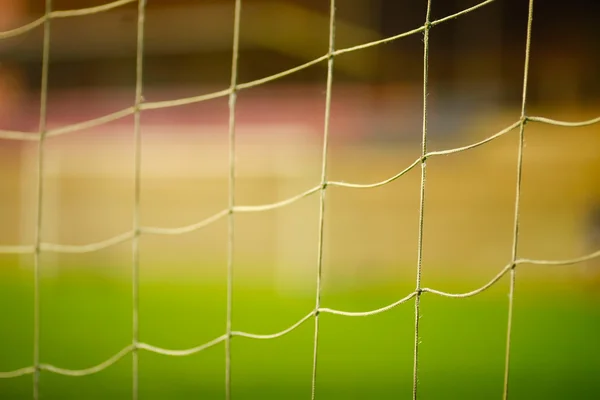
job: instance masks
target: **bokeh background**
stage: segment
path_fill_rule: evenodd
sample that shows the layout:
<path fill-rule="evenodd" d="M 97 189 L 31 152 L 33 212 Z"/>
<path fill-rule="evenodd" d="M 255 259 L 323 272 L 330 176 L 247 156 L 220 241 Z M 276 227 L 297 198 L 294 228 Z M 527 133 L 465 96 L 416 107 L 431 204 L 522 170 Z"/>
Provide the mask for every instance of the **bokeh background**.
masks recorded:
<path fill-rule="evenodd" d="M 423 286 L 454 292 L 469 291 L 486 283 L 511 260 L 518 133 L 514 130 L 482 147 L 428 161 L 424 231 Z M 518 120 L 520 113 L 528 1 L 497 1 L 432 29 L 430 34 L 429 151 L 441 150 L 481 141 Z M 369 184 L 393 176 L 421 155 L 423 37 L 420 33 L 381 45 L 335 57 L 328 174 L 330 180 Z M 600 395 L 600 266 L 597 260 L 568 266 L 518 266 L 515 301 L 511 374 L 511 399 L 597 399 Z M 420 174 L 417 167 L 391 184 L 372 189 L 327 188 L 322 306 L 352 311 L 370 310 L 390 303 L 415 290 Z M 284 200 L 319 184 L 325 104 L 326 61 L 238 94 L 235 197 L 238 205 L 258 205 Z M 600 249 L 600 124 L 570 128 L 530 122 L 525 129 L 519 256 L 538 259 L 567 259 Z M 224 97 L 182 106 L 142 112 L 141 225 L 174 228 L 196 223 L 228 207 L 228 99 Z M 42 241 L 76 245 L 100 241 L 132 229 L 134 200 L 134 146 L 132 115 L 97 127 L 50 138 L 45 143 Z M 41 254 L 41 362 L 73 369 L 97 365 L 131 342 L 131 241 L 86 254 Z M 270 334 L 292 325 L 315 306 L 319 199 L 316 193 L 278 210 L 241 214 L 235 218 L 233 329 Z M 177 236 L 143 235 L 140 240 L 140 341 L 176 350 L 195 346 L 225 333 L 226 305 L 227 219 L 222 219 L 202 229 Z M 48 125 L 49 129 L 96 118 L 129 107 L 134 101 L 137 4 L 129 4 L 104 13 L 51 20 Z M 488 399 L 502 396 L 508 283 L 506 276 L 488 291 L 468 299 L 452 299 L 426 294 L 422 296 L 420 394 L 431 399 Z M 144 49 L 143 95 L 146 101 L 169 100 L 222 90 L 230 85 L 234 1 L 148 0 Z M 527 114 L 574 122 L 600 116 L 600 36 L 595 22 L 600 15 L 600 2 L 573 0 L 569 2 L 536 2 L 534 12 Z M 409 398 L 412 389 L 413 301 L 376 316 L 361 318 L 321 315 L 317 397 L 324 399 Z M 328 52 L 329 2 L 243 0 L 238 82 L 260 79 L 317 58 Z M 310 397 L 313 327 L 311 320 L 287 335 L 273 340 L 232 339 L 232 391 L 235 399 L 301 399 Z M 0 40 L 0 129 L 30 132 L 38 130 L 43 30 L 41 26 L 25 34 Z M 181 358 L 140 352 L 140 399 L 224 398 L 224 347 L 222 343 L 202 352 Z M 33 336 L 33 255 L 0 254 L 0 372 L 31 365 Z M 37 149 L 35 142 L 0 140 L 0 245 L 32 245 L 36 218 Z M 336 48 L 345 48 L 404 32 L 423 25 L 426 2 L 401 2 L 390 0 L 337 0 Z M 97 374 L 80 378 L 41 373 L 41 396 L 45 399 L 131 399 L 131 356 Z M 44 15 L 43 1 L 1 0 L 0 31 L 13 29 Z M 0 399 L 19 399 L 32 397 L 31 376 L 0 380 Z M 432 1 L 432 21 L 474 5 L 474 0 Z M 63 10 L 99 5 L 103 0 L 54 0 L 53 8 Z"/>

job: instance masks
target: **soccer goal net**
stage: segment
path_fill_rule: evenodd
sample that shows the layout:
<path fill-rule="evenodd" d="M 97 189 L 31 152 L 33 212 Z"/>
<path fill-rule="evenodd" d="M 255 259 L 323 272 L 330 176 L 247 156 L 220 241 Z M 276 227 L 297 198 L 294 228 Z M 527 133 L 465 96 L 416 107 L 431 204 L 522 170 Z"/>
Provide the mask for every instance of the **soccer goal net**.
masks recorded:
<path fill-rule="evenodd" d="M 140 352 L 151 352 L 169 356 L 186 356 L 201 352 L 222 343 L 225 348 L 225 398 L 231 399 L 232 375 L 232 341 L 239 337 L 268 340 L 283 337 L 306 323 L 313 326 L 311 399 L 319 398 L 318 381 L 322 351 L 319 347 L 321 318 L 325 314 L 353 317 L 366 317 L 386 312 L 404 303 L 414 305 L 414 336 L 412 360 L 402 360 L 412 363 L 412 399 L 419 398 L 419 368 L 421 340 L 421 299 L 424 295 L 457 298 L 476 296 L 491 288 L 505 276 L 509 276 L 504 371 L 503 398 L 509 398 L 509 385 L 511 373 L 511 337 L 517 269 L 523 264 L 564 265 L 580 263 L 600 257 L 600 249 L 574 259 L 554 260 L 521 258 L 519 250 L 520 205 L 524 140 L 529 124 L 545 124 L 576 128 L 600 123 L 600 118 L 571 122 L 527 114 L 528 84 L 531 39 L 535 14 L 533 0 L 529 0 L 527 23 L 523 30 L 526 39 L 520 112 L 508 126 L 482 140 L 459 147 L 433 151 L 428 149 L 428 109 L 430 36 L 435 34 L 435 28 L 485 7 L 495 0 L 487 0 L 443 18 L 432 20 L 430 12 L 434 0 L 427 0 L 423 24 L 411 30 L 389 37 L 346 48 L 336 46 L 336 1 L 330 0 L 328 50 L 326 54 L 290 69 L 249 82 L 240 82 L 238 78 L 238 57 L 240 50 L 240 22 L 244 19 L 243 0 L 235 0 L 230 85 L 224 89 L 196 96 L 160 101 L 145 101 L 143 86 L 146 0 L 120 0 L 93 7 L 69 10 L 53 10 L 52 0 L 47 0 L 43 17 L 23 26 L 0 33 L 0 41 L 38 29 L 43 32 L 43 47 L 39 128 L 36 132 L 0 130 L 0 141 L 28 141 L 36 144 L 36 205 L 28 214 L 36 216 L 30 220 L 35 229 L 34 242 L 27 244 L 0 244 L 0 253 L 32 256 L 34 260 L 33 323 L 33 359 L 31 364 L 14 370 L 0 372 L 0 378 L 9 379 L 31 374 L 34 399 L 44 398 L 44 394 L 40 387 L 40 374 L 56 374 L 72 377 L 96 374 L 109 368 L 125 357 L 132 358 L 132 391 L 134 399 L 138 399 Z M 424 286 L 421 278 L 423 254 L 423 228 L 427 213 L 426 208 L 428 159 L 465 152 L 510 134 L 518 135 L 516 175 L 514 179 L 514 215 L 512 233 L 511 257 L 486 284 L 464 293 L 447 292 Z M 411 36 L 420 34 L 423 40 L 420 151 L 406 167 L 387 179 L 371 183 L 357 183 L 331 180 L 328 176 L 328 152 L 333 82 L 337 57 L 344 54 L 358 52 Z M 325 243 L 326 209 L 328 205 L 327 191 L 334 186 L 362 190 L 390 185 L 412 170 L 420 170 L 420 196 L 419 207 L 414 290 L 390 304 L 367 311 L 354 311 L 330 308 L 322 303 L 323 250 Z M 302 192 L 274 203 L 255 205 L 241 204 L 236 198 L 236 107 L 238 94 L 302 71 L 318 64 L 326 64 L 325 105 L 323 116 L 320 179 Z M 219 98 L 228 98 L 228 201 L 226 207 L 208 218 L 187 226 L 172 228 L 142 225 L 140 216 L 142 161 L 144 157 L 141 144 L 142 136 L 141 121 L 145 111 L 179 107 Z M 97 252 L 123 243 L 131 243 L 132 265 L 132 338 L 121 349 L 98 364 L 84 369 L 72 369 L 67 366 L 47 363 L 41 356 L 40 325 L 41 313 L 40 276 L 44 267 L 41 255 L 45 253 L 69 253 L 76 254 Z M 134 117 L 134 164 L 131 168 L 134 176 L 133 219 L 129 230 L 98 242 L 76 245 L 48 242 L 44 237 L 43 200 L 48 192 L 43 178 L 47 163 L 46 147 L 58 136 L 75 135 L 80 131 L 110 123 L 127 117 Z M 227 280 L 226 317 L 222 334 L 209 341 L 190 348 L 173 350 L 142 341 L 139 334 L 140 237 L 144 235 L 179 235 L 202 229 L 218 221 L 227 221 Z M 318 219 L 313 222 L 318 232 L 317 241 L 314 245 L 316 269 L 314 306 L 292 325 L 274 333 L 260 334 L 237 330 L 232 321 L 234 310 L 233 295 L 234 257 L 237 216 L 244 213 L 257 213 L 284 208 L 309 196 L 318 197 Z M 130 106 L 115 112 L 81 122 L 49 129 L 47 123 L 49 65 L 52 54 L 52 27 L 55 20 L 107 12 L 137 2 L 137 39 L 135 87 Z M 283 162 L 276 168 L 281 168 L 289 163 Z"/>

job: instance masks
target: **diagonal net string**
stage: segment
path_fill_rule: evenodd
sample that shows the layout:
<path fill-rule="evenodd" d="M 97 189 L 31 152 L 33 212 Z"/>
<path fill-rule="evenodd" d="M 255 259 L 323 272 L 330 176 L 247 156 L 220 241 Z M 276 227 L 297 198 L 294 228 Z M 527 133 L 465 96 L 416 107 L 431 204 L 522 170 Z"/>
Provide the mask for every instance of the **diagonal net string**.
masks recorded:
<path fill-rule="evenodd" d="M 134 114 L 134 107 L 130 107 L 96 118 L 48 130 L 45 136 L 49 137 L 66 134 L 102 125 Z M 201 95 L 171 100 L 148 102 L 140 105 L 140 110 L 146 110 L 180 106 L 231 95 L 231 87 L 223 90 Z M 295 73 L 327 60 L 330 55 L 326 54 L 308 62 L 273 75 L 237 85 L 236 90 L 252 88 L 284 77 Z M 48 19 L 89 15 L 103 12 L 138 0 L 118 1 L 101 6 L 71 10 L 50 12 Z M 396 35 L 355 46 L 336 50 L 333 54 L 338 55 L 352 52 L 387 43 L 425 31 L 425 26 L 421 27 Z M 445 23 L 472 12 L 495 1 L 496 0 L 487 0 L 442 18 L 430 22 L 430 27 Z M 0 130 L 0 139 L 34 141 L 39 140 L 37 133 L 19 131 Z M 590 120 L 577 122 L 559 121 L 541 117 L 530 117 L 530 119 L 555 125 L 572 126 L 579 126 L 588 125 L 600 122 L 600 116 Z M 22 34 L 42 24 L 46 18 L 42 17 L 36 22 L 11 31 L 0 32 L 0 40 L 7 37 Z M 30 27 L 23 32 L 24 27 Z"/>
<path fill-rule="evenodd" d="M 260 340 L 273 339 L 289 334 L 310 319 L 318 312 L 350 317 L 367 317 L 388 311 L 410 300 L 418 294 L 415 290 L 404 297 L 392 303 L 376 309 L 365 311 L 351 311 L 327 308 L 323 307 L 317 310 L 312 310 L 306 315 L 288 327 L 280 331 L 268 334 L 239 331 L 232 331 L 230 335 Z M 514 262 L 509 263 L 495 276 L 489 282 L 478 288 L 464 293 L 452 293 L 429 288 L 422 288 L 420 292 L 452 298 L 465 298 L 475 296 L 489 289 L 511 270 L 514 265 L 526 264 L 552 266 L 562 266 L 571 265 L 594 259 L 600 258 L 600 250 L 575 258 L 560 260 L 545 260 L 521 258 Z M 40 364 L 40 370 L 46 371 L 65 376 L 82 376 L 94 374 L 102 371 L 119 361 L 133 350 L 133 346 L 129 344 L 106 360 L 94 366 L 83 369 L 67 369 L 48 364 Z M 225 341 L 228 334 L 223 335 L 194 347 L 185 349 L 168 349 L 141 342 L 136 347 L 146 351 L 167 356 L 187 356 L 198 353 Z M 33 374 L 35 370 L 33 366 L 30 366 L 6 372 L 0 372 L 0 378 L 13 378 L 25 375 Z"/>
<path fill-rule="evenodd" d="M 528 16 L 527 23 L 524 71 L 522 95 L 521 114 L 521 122 L 519 132 L 519 142 L 517 162 L 517 171 L 515 197 L 513 238 L 512 255 L 512 264 L 510 268 L 510 280 L 509 295 L 508 316 L 505 353 L 505 363 L 503 393 L 503 400 L 508 400 L 509 384 L 511 342 L 514 302 L 514 296 L 516 277 L 516 263 L 518 255 L 518 246 L 519 226 L 520 204 L 522 175 L 524 135 L 526 121 L 526 106 L 530 52 L 533 11 L 533 0 L 529 0 Z"/>
<path fill-rule="evenodd" d="M 58 253 L 85 253 L 98 251 L 130 240 L 134 236 L 134 231 L 128 231 L 98 242 L 83 244 L 59 244 L 43 242 L 40 245 L 42 251 Z M 165 235 L 177 235 L 189 233 L 206 227 L 220 220 L 229 214 L 230 209 L 226 208 L 196 223 L 180 227 L 160 227 L 144 226 L 140 227 L 140 234 Z M 249 213 L 270 211 L 287 206 L 320 191 L 320 184 L 303 192 L 280 201 L 259 205 L 238 205 L 234 207 L 234 213 Z M 456 148 L 428 152 L 424 158 L 428 159 L 432 157 L 452 155 L 476 148 L 492 141 L 510 132 L 521 125 L 521 119 L 500 131 L 480 141 Z M 363 189 L 375 188 L 389 184 L 401 177 L 420 164 L 423 157 L 418 157 L 407 167 L 389 178 L 373 183 L 357 183 L 337 181 L 328 181 L 327 186 Z M 33 254 L 35 250 L 35 245 L 0 245 L 0 254 Z M 552 125 L 581 127 L 600 122 L 600 118 L 592 120 L 575 122 L 553 120 Z M 532 121 L 546 123 L 545 121 L 537 121 L 543 117 L 525 117 L 526 121 Z"/>
<path fill-rule="evenodd" d="M 10 31 L 0 32 L 0 40 L 4 38 L 22 34 L 42 24 L 45 19 L 71 17 L 94 14 L 108 11 L 114 8 L 122 6 L 138 0 L 118 1 L 99 6 L 73 10 L 57 11 L 50 13 L 48 17 L 43 17 L 33 23 L 24 26 Z M 135 112 L 134 107 L 130 107 L 97 118 L 48 130 L 47 137 L 65 134 L 102 125 L 131 115 Z M 149 102 L 140 105 L 140 110 L 145 110 L 180 106 L 222 97 L 229 96 L 232 90 L 230 87 L 222 90 L 206 94 L 172 100 Z M 275 74 L 249 82 L 238 84 L 235 90 L 248 89 L 276 80 L 305 69 L 329 59 L 329 53 L 303 64 Z M 421 26 L 415 29 L 382 39 L 373 41 L 356 46 L 335 50 L 333 56 L 352 52 L 387 43 L 425 31 L 425 27 Z M 495 1 L 496 0 L 487 0 L 440 19 L 431 22 L 430 27 L 445 23 L 472 12 Z M 12 140 L 38 140 L 35 134 L 29 132 L 0 130 L 0 138 Z"/>
<path fill-rule="evenodd" d="M 20 27 L 5 31 L 0 31 L 0 40 L 16 36 L 22 35 L 44 24 L 46 20 L 91 15 L 105 12 L 140 0 L 119 0 L 96 6 L 67 10 L 62 10 L 52 11 L 37 19 Z M 344 49 L 339 50 L 334 53 L 337 55 L 351 51 L 359 50 L 378 45 L 415 33 L 423 31 L 423 26 L 404 33 L 387 38 Z M 487 0 L 438 20 L 432 22 L 432 26 L 442 23 L 473 11 L 479 8 L 489 4 L 497 0 Z"/>
<path fill-rule="evenodd" d="M 41 250 L 48 252 L 63 253 L 85 253 L 98 251 L 130 240 L 134 235 L 133 231 L 128 231 L 98 242 L 83 244 L 59 244 L 43 242 L 40 244 Z M 178 235 L 193 232 L 208 226 L 229 214 L 229 208 L 220 211 L 194 224 L 174 228 L 145 226 L 140 227 L 140 233 L 159 235 Z M 272 203 L 257 205 L 239 205 L 234 207 L 234 213 L 250 213 L 274 210 L 292 204 L 321 190 L 321 184 L 283 200 Z M 450 155 L 473 149 L 496 139 L 508 133 L 521 125 L 521 119 L 502 130 L 480 141 L 460 147 L 437 151 L 428 152 L 424 158 Z M 326 186 L 332 186 L 363 189 L 374 188 L 389 184 L 404 175 L 418 165 L 424 157 L 418 157 L 407 167 L 398 173 L 384 180 L 372 183 L 357 183 L 338 181 L 328 181 Z M 539 117 L 525 117 L 526 121 L 540 122 L 558 126 L 565 126 L 580 127 L 594 124 L 600 122 L 600 118 L 583 121 L 562 121 Z M 34 245 L 0 245 L 0 254 L 32 254 L 36 251 Z"/>
<path fill-rule="evenodd" d="M 100 117 L 69 125 L 52 129 L 48 129 L 45 137 L 53 137 L 71 133 L 95 127 L 121 119 L 134 113 L 134 107 L 131 107 Z M 528 116 L 526 120 L 550 125 L 570 127 L 578 127 L 587 126 L 600 123 L 600 116 L 586 120 L 578 121 L 569 121 L 559 120 L 538 116 Z M 38 141 L 39 137 L 37 132 L 33 133 L 31 132 L 0 130 L 0 139 L 9 140 L 34 141 Z M 203 99 L 197 102 L 204 101 L 225 96 L 230 94 L 230 89 L 218 92 L 213 93 L 203 96 Z M 140 110 L 158 109 L 172 106 L 154 106 L 163 102 L 146 102 L 140 105 Z M 237 90 L 244 89 L 243 84 L 237 84 Z M 185 102 L 181 104 L 191 104 L 197 101 Z M 327 55 L 318 60 L 327 59 Z"/>
<path fill-rule="evenodd" d="M 322 278 L 324 235 L 324 225 L 325 203 L 327 184 L 327 171 L 328 147 L 330 127 L 331 103 L 333 76 L 335 41 L 335 31 L 336 27 L 335 15 L 336 7 L 335 0 L 330 0 L 329 39 L 325 109 L 321 174 L 319 213 L 318 234 L 317 267 L 314 324 L 313 357 L 311 388 L 311 399 L 314 400 L 316 395 L 316 387 L 318 360 L 319 328 L 319 313 L 321 300 L 322 286 Z"/>
<path fill-rule="evenodd" d="M 98 242 L 83 244 L 59 244 L 43 242 L 40 245 L 42 251 L 60 253 L 85 253 L 98 251 L 130 240 L 134 236 L 134 231 L 128 231 Z M 140 233 L 158 235 L 177 235 L 189 233 L 206 227 L 228 215 L 230 210 L 226 208 L 194 224 L 174 228 L 145 226 L 140 228 Z M 317 185 L 312 188 L 283 200 L 272 203 L 257 205 L 239 205 L 234 207 L 234 213 L 248 213 L 269 211 L 284 207 L 320 191 L 321 185 Z M 389 178 L 373 183 L 357 183 L 337 181 L 328 181 L 327 186 L 363 189 L 374 188 L 390 184 L 420 164 L 423 157 L 418 157 L 406 168 Z M 432 157 L 452 155 L 478 147 L 494 140 L 520 126 L 522 122 L 519 120 L 502 130 L 480 141 L 460 147 L 437 151 L 428 152 L 425 157 L 428 159 Z M 0 245 L 0 254 L 33 254 L 36 246 L 24 245 Z M 593 120 L 574 122 L 551 120 L 559 123 L 552 125 L 565 126 L 562 124 L 574 124 L 569 126 L 584 126 L 599 122 L 599 118 L 597 122 Z M 527 121 L 537 121 L 538 117 L 525 117 Z"/>
<path fill-rule="evenodd" d="M 139 240 L 140 232 L 140 208 L 141 186 L 141 127 L 140 116 L 141 118 L 140 105 L 143 100 L 143 57 L 145 14 L 146 0 L 139 0 L 138 5 L 137 34 L 136 67 L 134 119 L 134 198 L 133 221 L 132 256 L 132 346 L 131 350 L 132 354 L 132 396 L 133 400 L 137 400 L 139 392 L 139 358 L 138 353 L 139 331 L 139 280 L 140 258 Z"/>
<path fill-rule="evenodd" d="M 236 109 L 239 44 L 241 13 L 241 0 L 236 0 L 234 12 L 234 27 L 231 72 L 231 77 L 229 103 L 229 127 L 228 138 L 229 144 L 228 148 L 229 152 L 228 203 L 228 235 L 227 258 L 227 293 L 226 316 L 225 359 L 225 393 L 226 400 L 231 399 L 231 350 L 232 328 L 233 278 L 234 234 L 235 181 L 236 167 L 235 157 Z"/>
<path fill-rule="evenodd" d="M 422 263 L 423 257 L 423 232 L 424 220 L 425 198 L 426 165 L 427 143 L 427 118 L 428 76 L 429 52 L 429 34 L 431 26 L 430 22 L 431 0 L 427 0 L 426 16 L 424 26 L 424 30 L 423 71 L 423 108 L 422 131 L 422 149 L 420 162 L 421 166 L 420 191 L 419 221 L 418 236 L 417 261 L 415 299 L 414 343 L 413 364 L 413 375 L 412 398 L 416 400 L 418 391 L 419 343 L 420 299 L 422 291 L 421 286 Z"/>
<path fill-rule="evenodd" d="M 24 34 L 34 29 L 52 19 L 72 17 L 90 15 L 108 11 L 121 6 L 138 1 L 139 0 L 120 0 L 107 3 L 102 5 L 78 9 L 59 11 L 53 11 L 51 10 L 47 12 L 41 17 L 29 23 L 17 28 L 6 31 L 0 31 L 0 39 L 4 39 Z"/>
<path fill-rule="evenodd" d="M 83 244 L 59 244 L 43 242 L 40 245 L 42 251 L 60 253 L 85 253 L 98 251 L 130 240 L 134 236 L 134 231 L 128 231 L 98 242 Z M 226 208 L 194 224 L 174 228 L 145 226 L 140 227 L 140 234 L 167 235 L 178 235 L 192 232 L 202 229 L 223 218 L 229 214 L 230 209 Z M 234 207 L 234 213 L 248 213 L 269 211 L 284 207 L 320 191 L 321 185 L 317 185 L 312 188 L 283 200 L 272 203 L 257 205 L 239 205 Z M 443 150 L 427 152 L 425 158 L 450 155 L 473 149 L 492 141 L 508 133 L 521 125 L 520 119 L 502 130 L 480 141 L 460 147 Z M 337 181 L 328 181 L 327 186 L 364 189 L 380 187 L 391 183 L 419 165 L 423 157 L 417 157 L 409 166 L 389 178 L 373 183 L 356 183 Z M 36 246 L 30 245 L 0 245 L 0 254 L 33 254 Z M 552 125 L 580 127 L 600 122 L 600 118 L 592 120 L 575 122 L 553 120 Z M 526 121 L 544 122 L 546 121 L 537 121 L 543 117 L 526 117 Z"/>

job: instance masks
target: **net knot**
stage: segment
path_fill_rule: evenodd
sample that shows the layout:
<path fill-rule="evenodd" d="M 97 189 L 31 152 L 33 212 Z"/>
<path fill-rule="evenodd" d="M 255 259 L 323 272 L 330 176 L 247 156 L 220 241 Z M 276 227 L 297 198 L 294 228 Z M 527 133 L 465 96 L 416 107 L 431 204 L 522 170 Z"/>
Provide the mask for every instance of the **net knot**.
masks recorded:
<path fill-rule="evenodd" d="M 238 90 L 237 85 L 233 85 L 230 89 L 229 101 L 228 102 L 229 107 L 234 107 L 237 99 L 237 92 Z"/>

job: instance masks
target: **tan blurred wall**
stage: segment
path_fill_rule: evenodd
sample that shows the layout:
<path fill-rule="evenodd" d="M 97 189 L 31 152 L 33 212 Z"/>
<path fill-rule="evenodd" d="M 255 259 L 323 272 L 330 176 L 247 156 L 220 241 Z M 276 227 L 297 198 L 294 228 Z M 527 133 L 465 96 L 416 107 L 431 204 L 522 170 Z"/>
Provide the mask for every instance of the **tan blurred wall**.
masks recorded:
<path fill-rule="evenodd" d="M 518 129 L 475 150 L 429 159 L 426 187 L 424 250 L 424 272 L 429 279 L 456 277 L 482 281 L 506 265 L 511 255 Z M 592 249 L 585 248 L 586 218 L 592 204 L 600 201 L 600 137 L 597 125 L 581 128 L 568 128 L 529 123 L 526 128 L 522 191 L 519 255 L 524 257 L 556 259 L 576 256 Z M 420 173 L 419 167 L 386 186 L 372 189 L 328 188 L 326 202 L 325 279 L 374 279 L 394 273 L 413 279 L 416 260 Z M 81 151 L 84 142 L 67 145 L 58 138 L 47 147 L 45 198 L 43 229 L 44 241 L 71 244 L 96 242 L 131 229 L 133 198 L 132 142 L 120 139 L 97 142 L 93 154 Z M 143 225 L 174 227 L 192 224 L 223 210 L 227 204 L 227 142 L 187 135 L 187 139 L 165 141 L 158 136 L 144 140 L 141 213 Z M 235 257 L 238 274 L 245 279 L 265 275 L 286 282 L 313 282 L 315 273 L 318 224 L 318 192 L 282 209 L 236 215 Z M 257 205 L 279 201 L 317 185 L 320 172 L 320 142 L 305 140 L 300 130 L 296 136 L 278 141 L 274 135 L 241 139 L 238 144 L 237 205 Z M 142 267 L 147 275 L 156 272 L 177 274 L 184 270 L 222 276 L 226 258 L 227 226 L 225 218 L 199 231 L 176 236 L 142 236 Z M 35 150 L 34 145 L 3 158 L 2 183 L 0 236 L 3 244 L 28 244 L 33 240 Z M 395 174 L 419 157 L 417 147 L 332 146 L 329 179 L 363 183 L 377 182 Z M 46 264 L 129 268 L 131 251 L 129 242 L 89 255 L 46 256 Z M 474 121 L 462 143 L 478 141 L 514 121 L 504 115 L 496 120 Z M 580 271 L 580 267 L 555 268 L 545 277 Z M 569 114 L 570 119 L 589 117 L 589 113 Z"/>

